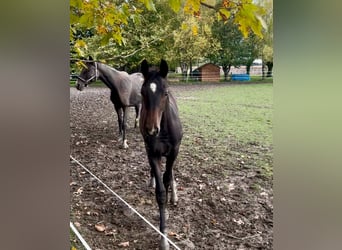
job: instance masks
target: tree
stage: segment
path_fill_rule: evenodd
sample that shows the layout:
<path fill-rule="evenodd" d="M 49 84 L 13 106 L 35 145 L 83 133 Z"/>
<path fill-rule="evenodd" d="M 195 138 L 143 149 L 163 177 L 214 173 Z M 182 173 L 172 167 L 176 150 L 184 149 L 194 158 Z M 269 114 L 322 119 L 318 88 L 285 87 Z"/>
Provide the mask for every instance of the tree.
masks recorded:
<path fill-rule="evenodd" d="M 103 1 L 97 0 L 70 0 L 70 41 L 74 51 L 80 56 L 84 56 L 85 51 L 89 45 L 87 40 L 82 37 L 76 36 L 79 31 L 83 32 L 87 30 L 92 30 L 99 40 L 101 47 L 111 43 L 115 43 L 121 46 L 126 46 L 127 42 L 124 36 L 126 30 L 128 30 L 132 22 L 137 23 L 141 20 L 144 7 L 149 11 L 156 11 L 155 3 L 151 0 L 128 1 L 114 0 Z M 214 4 L 210 4 L 209 0 L 205 1 L 201 0 L 167 0 L 168 4 L 175 14 L 184 12 L 187 15 L 199 17 L 204 13 L 203 9 L 212 9 L 215 16 L 224 23 L 228 18 L 232 18 L 234 23 L 238 25 L 240 31 L 246 37 L 249 33 L 254 33 L 261 37 L 261 30 L 262 26 L 261 17 L 263 9 L 252 3 L 252 0 L 243 0 L 231 1 L 227 0 L 219 1 Z M 182 11 L 180 11 L 182 5 Z"/>
<path fill-rule="evenodd" d="M 253 34 L 251 34 L 248 38 L 244 38 L 241 45 L 242 45 L 242 50 L 241 48 L 242 56 L 242 60 L 241 58 L 242 65 L 246 65 L 246 69 L 248 76 L 250 73 L 250 68 L 252 64 L 255 59 L 259 58 L 262 53 L 263 44 L 261 39 Z"/>
<path fill-rule="evenodd" d="M 266 65 L 267 67 L 267 77 L 271 77 L 272 75 L 273 63 L 273 0 L 259 0 L 255 3 L 259 5 L 265 10 L 263 17 L 263 21 L 265 22 L 264 28 L 262 29 L 263 35 L 263 40 L 262 38 L 263 46 L 262 52 L 263 70 L 263 78 L 264 76 L 264 69 Z"/>
<path fill-rule="evenodd" d="M 201 16 L 200 20 L 197 21 L 198 17 L 188 16 L 183 16 L 183 21 L 181 27 L 173 32 L 174 42 L 173 48 L 174 52 L 174 57 L 177 58 L 181 67 L 183 75 L 183 78 L 186 78 L 188 69 L 192 72 L 192 66 L 194 61 L 203 59 L 208 55 L 210 51 L 216 51 L 218 48 L 218 41 L 213 38 L 211 30 L 211 26 L 213 19 L 210 13 L 213 11 L 207 11 L 207 13 Z"/>
<path fill-rule="evenodd" d="M 223 71 L 225 80 L 227 80 L 229 72 L 232 66 L 238 67 L 242 65 L 246 65 L 247 69 L 247 74 L 249 74 L 250 68 L 253 62 L 261 53 L 261 47 L 260 38 L 253 34 L 246 38 L 242 35 L 237 26 L 231 18 L 225 24 L 221 22 L 217 21 L 213 24 L 212 29 L 213 35 L 219 42 L 220 48 L 217 52 L 213 51 L 208 58 L 213 62 L 217 64 L 222 66 Z"/>
<path fill-rule="evenodd" d="M 173 42 L 172 30 L 176 29 L 179 25 L 178 19 L 175 16 L 169 6 L 165 4 L 165 1 L 159 1 L 155 6 L 157 11 L 153 12 L 143 9 L 139 13 L 140 17 L 138 19 L 134 18 L 130 18 L 125 29 L 122 29 L 122 44 L 118 44 L 112 37 L 106 44 L 101 44 L 102 36 L 96 34 L 83 40 L 87 45 L 83 50 L 85 54 L 90 54 L 97 60 L 109 63 L 117 68 L 130 72 L 138 70 L 142 59 L 148 57 L 151 63 L 159 63 L 160 58 L 164 58 L 167 56 L 166 52 L 172 48 Z"/>

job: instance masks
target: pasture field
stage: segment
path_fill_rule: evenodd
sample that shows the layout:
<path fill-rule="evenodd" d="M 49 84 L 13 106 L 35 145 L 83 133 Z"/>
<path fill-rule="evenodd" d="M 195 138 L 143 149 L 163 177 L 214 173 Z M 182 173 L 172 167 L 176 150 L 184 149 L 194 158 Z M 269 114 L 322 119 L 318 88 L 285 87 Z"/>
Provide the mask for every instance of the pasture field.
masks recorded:
<path fill-rule="evenodd" d="M 184 136 L 175 168 L 179 201 L 177 206 L 168 205 L 169 217 L 168 221 L 169 237 L 182 249 L 273 249 L 273 191 L 272 187 L 273 171 L 273 146 L 272 137 L 273 115 L 273 85 L 269 83 L 230 84 L 218 83 L 217 84 L 183 85 L 172 85 L 171 89 L 177 100 L 184 132 Z M 134 110 L 129 111 L 127 136 L 129 148 L 125 150 L 120 148 L 116 115 L 109 99 L 109 89 L 95 86 L 87 88 L 80 93 L 74 87 L 70 87 L 70 125 L 71 129 L 70 148 L 71 155 L 82 163 L 152 223 L 158 227 L 157 207 L 154 190 L 147 187 L 149 176 L 149 167 L 142 139 L 139 130 L 134 128 Z M 70 218 L 84 238 L 93 249 L 119 249 L 121 243 L 130 243 L 125 249 L 157 249 L 159 240 L 158 234 L 109 192 L 91 176 L 71 161 L 70 184 L 71 199 Z M 100 225 L 103 231 L 98 230 Z"/>

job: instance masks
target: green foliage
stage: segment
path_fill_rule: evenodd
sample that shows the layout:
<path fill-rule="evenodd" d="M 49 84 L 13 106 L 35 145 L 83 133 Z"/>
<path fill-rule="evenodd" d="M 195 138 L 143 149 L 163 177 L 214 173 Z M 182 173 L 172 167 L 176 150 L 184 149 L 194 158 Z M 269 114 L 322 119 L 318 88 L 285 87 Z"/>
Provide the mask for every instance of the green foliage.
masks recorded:
<path fill-rule="evenodd" d="M 249 30 L 252 30 L 254 34 L 262 38 L 262 34 L 261 29 L 262 29 L 262 25 L 259 19 L 261 18 L 260 16 L 263 12 L 262 8 L 253 4 L 251 0 L 247 1 L 240 7 L 235 15 L 234 23 L 238 24 L 239 29 L 242 33 L 245 38 L 249 35 Z"/>
<path fill-rule="evenodd" d="M 198 60 L 202 59 L 206 57 L 209 51 L 216 51 L 218 48 L 218 42 L 212 36 L 210 27 L 213 22 L 212 11 L 207 11 L 207 13 L 203 13 L 199 21 L 198 18 L 191 16 L 183 16 L 182 23 L 181 27 L 173 32 L 174 42 L 173 49 L 175 58 L 177 58 L 179 62 L 184 63 L 191 64 L 193 60 Z"/>
<path fill-rule="evenodd" d="M 152 0 L 140 0 L 140 2 L 141 2 L 146 6 L 147 10 L 152 11 L 156 11 L 155 6 Z"/>
<path fill-rule="evenodd" d="M 156 1 L 150 0 L 128 1 L 73 0 L 70 0 L 70 36 L 71 54 L 76 57 L 86 56 L 88 54 L 106 55 L 113 54 L 112 59 L 118 57 L 127 59 L 132 55 L 136 55 L 136 60 L 144 56 L 140 51 L 148 49 L 149 55 L 155 55 L 160 57 L 161 50 L 172 48 L 171 42 L 174 38 L 170 35 L 176 30 L 179 30 L 183 21 L 193 19 L 189 25 L 192 32 L 193 36 L 202 35 L 203 25 L 201 20 L 207 18 L 208 10 L 211 10 L 210 14 L 212 18 L 217 16 L 222 22 L 226 22 L 228 18 L 232 18 L 239 28 L 245 37 L 251 33 L 261 36 L 261 30 L 260 13 L 262 13 L 262 8 L 252 3 L 252 0 L 239 0 L 235 2 L 226 0 L 216 2 L 216 1 L 187 0 L 183 1 L 179 0 L 166 0 Z M 199 37 L 197 45 L 202 45 L 205 41 Z M 83 35 L 90 30 L 92 31 L 92 37 Z M 175 58 L 175 55 L 169 55 L 166 57 Z M 207 35 L 207 42 L 212 42 Z M 150 48 L 153 46 L 156 48 L 156 51 Z M 99 47 L 102 47 L 102 54 Z"/>

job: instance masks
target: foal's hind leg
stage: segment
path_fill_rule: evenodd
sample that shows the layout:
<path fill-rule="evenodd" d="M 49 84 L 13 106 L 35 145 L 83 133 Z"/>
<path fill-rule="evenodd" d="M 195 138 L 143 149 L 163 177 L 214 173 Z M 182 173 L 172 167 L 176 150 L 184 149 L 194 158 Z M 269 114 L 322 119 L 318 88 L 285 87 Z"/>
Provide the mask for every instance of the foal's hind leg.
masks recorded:
<path fill-rule="evenodd" d="M 151 168 L 150 176 L 151 175 L 150 177 L 149 186 L 150 187 L 155 188 L 156 183 L 153 169 Z"/>
<path fill-rule="evenodd" d="M 168 197 L 168 193 L 169 185 L 171 188 L 171 201 L 170 199 L 171 204 L 176 205 L 177 205 L 178 199 L 176 187 L 176 183 L 174 179 L 174 175 L 173 166 L 178 153 L 177 151 L 174 151 L 170 153 L 171 154 L 167 157 L 166 164 L 166 170 L 163 176 L 163 181 L 166 191 L 166 198 Z"/>
<path fill-rule="evenodd" d="M 170 199 L 171 204 L 176 205 L 177 205 L 178 201 L 177 189 L 177 185 L 174 178 L 174 171 L 172 171 L 171 183 L 170 187 L 171 185 L 171 201 Z"/>

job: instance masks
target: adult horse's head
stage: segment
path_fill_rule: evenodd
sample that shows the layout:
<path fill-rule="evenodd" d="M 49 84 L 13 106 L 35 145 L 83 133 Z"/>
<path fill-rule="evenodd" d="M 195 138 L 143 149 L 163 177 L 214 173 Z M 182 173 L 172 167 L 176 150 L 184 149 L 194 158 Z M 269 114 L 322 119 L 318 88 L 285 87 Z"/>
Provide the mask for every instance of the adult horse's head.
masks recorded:
<path fill-rule="evenodd" d="M 141 89 L 142 99 L 142 103 L 141 120 L 140 128 L 143 135 L 152 136 L 157 136 L 160 131 L 160 125 L 163 113 L 165 109 L 168 102 L 168 86 L 166 78 L 168 71 L 168 66 L 165 60 L 161 60 L 160 67 L 159 71 L 149 71 L 148 61 L 144 60 L 141 65 L 141 71 L 144 77 L 144 82 Z"/>
<path fill-rule="evenodd" d="M 80 91 L 81 91 L 86 87 L 92 82 L 96 80 L 98 76 L 97 63 L 98 62 L 94 62 L 92 57 L 90 56 L 88 60 L 89 61 L 86 61 L 81 72 L 79 76 L 77 76 L 76 88 Z"/>

